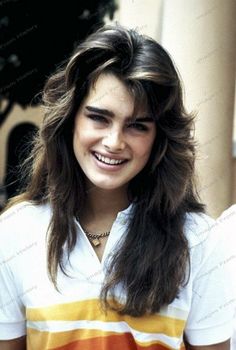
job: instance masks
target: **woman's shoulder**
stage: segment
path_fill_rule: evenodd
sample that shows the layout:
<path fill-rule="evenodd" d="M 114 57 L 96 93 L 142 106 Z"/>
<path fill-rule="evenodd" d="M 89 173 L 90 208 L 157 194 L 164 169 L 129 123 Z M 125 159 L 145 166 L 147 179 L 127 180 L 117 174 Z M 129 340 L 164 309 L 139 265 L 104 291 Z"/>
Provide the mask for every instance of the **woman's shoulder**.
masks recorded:
<path fill-rule="evenodd" d="M 227 237 L 228 244 L 228 248 L 229 250 L 234 249 L 234 253 L 236 257 L 236 205 L 233 205 L 227 209 L 219 216 L 217 220 L 218 226 L 219 226 L 221 231 L 224 232 L 225 237 Z"/>
<path fill-rule="evenodd" d="M 217 221 L 215 220 L 211 217 L 203 213 L 193 213 L 191 212 L 186 214 L 186 218 L 184 228 L 184 232 L 189 242 L 189 246 L 192 247 L 201 244 L 211 238 L 215 233 L 217 226 Z"/>
<path fill-rule="evenodd" d="M 43 250 L 44 252 L 45 241 L 48 225 L 50 221 L 49 206 L 45 205 L 36 205 L 30 202 L 22 202 L 12 206 L 3 213 L 0 217 L 0 263 L 1 271 L 6 271 L 9 269 L 18 269 L 21 265 L 25 268 L 34 257 L 39 255 Z"/>
<path fill-rule="evenodd" d="M 29 201 L 23 201 L 21 202 L 13 205 L 2 213 L 0 216 L 0 225 L 8 225 L 15 224 L 16 222 L 20 223 L 26 221 L 24 220 L 30 221 L 38 218 L 42 218 L 42 216 L 50 212 L 50 208 L 48 204 L 43 204 L 37 205 Z"/>
<path fill-rule="evenodd" d="M 222 224 L 234 226 L 235 229 L 236 225 L 236 204 L 234 204 L 224 211 L 222 213 L 217 220 L 218 222 Z"/>
<path fill-rule="evenodd" d="M 201 268 L 205 269 L 204 268 L 204 263 L 206 268 L 210 270 L 209 265 L 214 265 L 212 268 L 223 265 L 227 259 L 230 259 L 232 255 L 229 250 L 229 246 L 227 230 L 216 220 L 205 214 L 189 213 L 187 216 L 185 226 L 185 233 L 189 243 L 191 261 L 193 270 Z"/>
<path fill-rule="evenodd" d="M 25 201 L 14 205 L 5 211 L 0 215 L 0 242 L 9 241 L 17 237 L 21 237 L 23 239 L 28 236 L 34 234 L 44 227 L 48 226 L 50 220 L 51 214 L 50 206 L 47 204 L 42 204 L 38 205 L 31 203 L 33 202 Z"/>

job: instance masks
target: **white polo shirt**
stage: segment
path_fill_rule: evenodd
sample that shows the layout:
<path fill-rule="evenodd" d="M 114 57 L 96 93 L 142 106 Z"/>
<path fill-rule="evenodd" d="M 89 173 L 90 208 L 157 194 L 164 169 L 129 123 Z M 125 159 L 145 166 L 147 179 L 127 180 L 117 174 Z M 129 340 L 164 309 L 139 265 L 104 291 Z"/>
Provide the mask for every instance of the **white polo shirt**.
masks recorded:
<path fill-rule="evenodd" d="M 68 277 L 58 270 L 58 292 L 48 278 L 46 255 L 46 233 L 51 216 L 51 210 L 48 204 L 37 206 L 24 202 L 11 208 L 0 217 L 0 340 L 17 338 L 27 333 L 27 350 L 59 349 L 107 350 L 158 349 L 183 349 L 183 332 L 190 343 L 196 345 L 205 345 L 223 342 L 231 337 L 233 295 L 229 286 L 226 260 L 230 259 L 225 248 L 223 236 L 213 220 L 204 215 L 190 214 L 186 217 L 185 231 L 189 244 L 191 260 L 191 268 L 189 282 L 181 290 L 178 298 L 155 314 L 141 317 L 122 316 L 113 311 L 104 312 L 100 307 L 99 296 L 105 273 L 109 254 L 114 252 L 120 239 L 125 239 L 127 225 L 133 206 L 119 213 L 112 227 L 101 263 L 96 255 L 79 223 L 77 223 L 77 242 L 68 262 L 65 253 L 64 260 Z M 122 289 L 116 288 L 117 301 L 122 301 Z M 143 261 L 137 261 L 136 270 Z"/>

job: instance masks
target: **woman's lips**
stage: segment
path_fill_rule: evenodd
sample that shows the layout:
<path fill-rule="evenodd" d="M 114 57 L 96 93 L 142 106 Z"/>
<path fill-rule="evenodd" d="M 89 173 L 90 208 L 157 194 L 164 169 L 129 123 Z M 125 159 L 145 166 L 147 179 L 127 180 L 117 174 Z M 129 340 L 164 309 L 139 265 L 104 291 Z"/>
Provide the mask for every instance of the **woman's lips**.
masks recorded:
<path fill-rule="evenodd" d="M 95 152 L 93 152 L 98 159 L 101 160 L 106 163 L 109 164 L 109 160 L 112 160 L 112 164 L 117 164 L 127 160 L 126 158 L 116 157 L 118 156 L 113 155 L 105 154 L 94 151 Z"/>
<path fill-rule="evenodd" d="M 106 163 L 103 161 L 98 159 L 97 154 L 96 156 L 95 152 L 92 152 L 93 159 L 95 160 L 97 166 L 102 169 L 107 170 L 118 170 L 122 168 L 128 160 L 124 160 L 122 163 L 118 164 L 110 164 Z M 111 157 L 110 159 L 112 159 Z M 114 157 L 113 159 L 115 159 Z"/>

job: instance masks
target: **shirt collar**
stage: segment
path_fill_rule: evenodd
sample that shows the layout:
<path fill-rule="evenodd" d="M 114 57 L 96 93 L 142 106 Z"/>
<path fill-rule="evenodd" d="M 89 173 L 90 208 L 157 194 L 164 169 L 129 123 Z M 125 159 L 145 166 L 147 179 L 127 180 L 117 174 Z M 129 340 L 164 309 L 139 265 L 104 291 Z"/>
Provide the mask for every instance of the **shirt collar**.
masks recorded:
<path fill-rule="evenodd" d="M 119 212 L 118 212 L 117 216 L 116 221 L 123 225 L 125 225 L 127 224 L 129 219 L 132 217 L 135 205 L 133 204 L 135 203 L 130 203 L 128 207 L 123 210 Z"/>

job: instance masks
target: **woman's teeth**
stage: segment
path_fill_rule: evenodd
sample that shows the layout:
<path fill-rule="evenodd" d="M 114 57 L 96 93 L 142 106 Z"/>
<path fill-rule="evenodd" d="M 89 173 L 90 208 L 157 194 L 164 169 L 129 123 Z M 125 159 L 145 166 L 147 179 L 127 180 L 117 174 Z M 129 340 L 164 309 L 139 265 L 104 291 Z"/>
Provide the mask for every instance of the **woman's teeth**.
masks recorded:
<path fill-rule="evenodd" d="M 104 163 L 113 165 L 117 165 L 122 163 L 126 160 L 123 160 L 111 159 L 103 156 L 97 153 L 95 153 L 95 155 L 98 160 L 103 162 Z"/>

